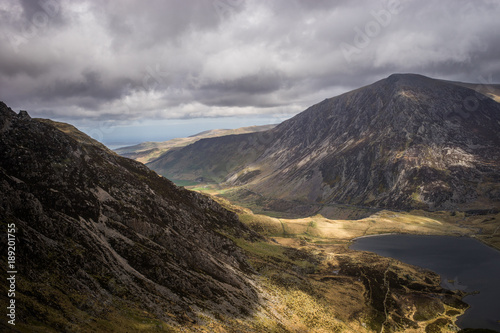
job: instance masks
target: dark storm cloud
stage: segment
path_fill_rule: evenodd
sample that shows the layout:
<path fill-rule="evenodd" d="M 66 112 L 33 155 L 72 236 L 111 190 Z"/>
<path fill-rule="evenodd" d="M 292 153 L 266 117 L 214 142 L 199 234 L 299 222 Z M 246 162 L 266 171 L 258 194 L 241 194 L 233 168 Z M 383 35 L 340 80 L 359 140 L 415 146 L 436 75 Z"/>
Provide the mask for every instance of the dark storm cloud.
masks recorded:
<path fill-rule="evenodd" d="M 272 94 L 282 89 L 287 89 L 292 83 L 284 77 L 284 73 L 280 73 L 272 70 L 269 71 L 264 71 L 229 81 L 209 83 L 196 90 L 194 97 L 204 105 L 213 106 L 237 107 L 243 105 L 251 105 L 255 107 L 264 108 L 278 106 L 287 103 L 284 101 L 278 102 L 272 98 Z"/>
<path fill-rule="evenodd" d="M 127 1 L 118 3 L 110 1 L 103 4 L 96 2 L 93 9 L 98 13 L 113 40 L 115 45 L 119 50 L 125 47 L 133 48 L 151 48 L 160 43 L 181 43 L 183 35 L 190 30 L 201 31 L 217 27 L 221 18 L 215 9 L 211 1 L 194 1 L 188 2 L 177 0 L 170 1 L 158 0 L 152 0 L 147 2 L 139 1 Z M 233 6 L 234 10 L 242 10 L 243 6 Z"/>
<path fill-rule="evenodd" d="M 124 78 L 123 79 L 117 78 L 113 80 L 103 80 L 99 72 L 91 70 L 86 70 L 81 73 L 81 77 L 75 80 L 60 79 L 56 79 L 48 84 L 40 87 L 35 91 L 35 95 L 40 97 L 40 100 L 46 101 L 50 101 L 54 99 L 59 99 L 66 100 L 73 99 L 76 105 L 84 108 L 93 109 L 99 109 L 100 104 L 107 101 L 119 99 L 126 93 L 122 87 L 126 86 L 128 79 Z"/>
<path fill-rule="evenodd" d="M 54 0 L 20 0 L 19 2 L 22 7 L 24 19 L 28 22 L 35 22 L 40 24 L 48 19 L 44 16 L 49 16 L 53 24 L 59 24 L 63 25 L 65 22 L 63 14 L 60 6 L 58 1 Z"/>
<path fill-rule="evenodd" d="M 75 119 L 113 120 L 235 116 L 252 114 L 295 113 L 321 100 L 381 79 L 395 72 L 413 72 L 445 79 L 479 82 L 481 77 L 500 82 L 500 44 L 499 25 L 500 7 L 498 1 L 440 1 L 394 0 L 369 1 L 247 0 L 182 0 L 122 1 L 0 0 L 0 85 L 1 99 L 16 109 L 27 109 L 36 116 Z"/>

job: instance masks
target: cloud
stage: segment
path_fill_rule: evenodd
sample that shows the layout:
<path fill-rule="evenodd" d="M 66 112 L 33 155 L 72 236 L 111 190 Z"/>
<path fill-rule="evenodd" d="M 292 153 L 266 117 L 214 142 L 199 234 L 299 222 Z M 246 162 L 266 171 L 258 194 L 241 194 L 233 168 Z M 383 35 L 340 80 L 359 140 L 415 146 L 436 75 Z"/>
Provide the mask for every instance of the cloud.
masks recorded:
<path fill-rule="evenodd" d="M 92 120 L 120 123 L 145 119 L 175 119 L 296 113 L 321 100 L 375 81 L 396 72 L 413 72 L 446 79 L 477 82 L 480 76 L 491 76 L 496 83 L 500 80 L 499 50 L 500 4 L 494 1 L 454 1 L 426 2 L 414 0 L 361 1 L 252 0 L 134 1 L 78 1 L 64 2 L 59 0 L 20 1 L 0 1 L 0 76 L 1 98 L 15 109 L 26 109 L 35 116 L 86 121 Z"/>

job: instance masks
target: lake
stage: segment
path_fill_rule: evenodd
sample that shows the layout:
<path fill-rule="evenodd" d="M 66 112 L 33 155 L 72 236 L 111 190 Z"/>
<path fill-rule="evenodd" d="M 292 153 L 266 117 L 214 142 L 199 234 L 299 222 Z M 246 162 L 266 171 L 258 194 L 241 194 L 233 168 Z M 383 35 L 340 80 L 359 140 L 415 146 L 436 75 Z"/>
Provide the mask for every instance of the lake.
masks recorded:
<path fill-rule="evenodd" d="M 443 287 L 454 290 L 458 289 L 467 292 L 479 291 L 479 294 L 465 296 L 463 300 L 471 306 L 463 316 L 459 317 L 457 325 L 462 328 L 485 328 L 500 331 L 500 269 L 500 251 L 487 246 L 475 239 L 466 237 L 438 236 L 404 235 L 395 234 L 366 237 L 356 239 L 350 247 L 350 249 L 373 252 L 382 256 L 394 258 L 406 263 L 432 270 L 441 276 Z"/>

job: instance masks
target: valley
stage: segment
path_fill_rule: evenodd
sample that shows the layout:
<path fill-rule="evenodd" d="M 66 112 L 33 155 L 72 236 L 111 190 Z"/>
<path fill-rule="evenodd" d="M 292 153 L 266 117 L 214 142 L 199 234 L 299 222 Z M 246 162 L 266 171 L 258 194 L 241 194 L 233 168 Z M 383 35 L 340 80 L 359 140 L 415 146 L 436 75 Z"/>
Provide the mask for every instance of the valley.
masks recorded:
<path fill-rule="evenodd" d="M 438 332 L 455 332 L 459 329 L 451 323 L 468 308 L 460 300 L 465 294 L 458 290 L 451 292 L 440 288 L 440 277 L 431 272 L 388 258 L 381 257 L 372 253 L 349 250 L 349 246 L 353 238 L 390 233 L 465 236 L 478 238 L 498 248 L 498 235 L 478 234 L 478 226 L 485 222 L 484 216 L 480 218 L 447 212 L 433 212 L 418 211 L 404 212 L 380 211 L 366 218 L 357 220 L 330 220 L 319 215 L 305 218 L 276 217 L 276 212 L 272 213 L 273 217 L 261 214 L 254 214 L 251 210 L 232 204 L 211 189 L 211 196 L 226 208 L 237 213 L 241 221 L 254 230 L 266 236 L 267 241 L 255 244 L 243 241 L 236 242 L 249 256 L 252 264 L 263 277 L 265 284 L 273 294 L 281 295 L 286 300 L 291 290 L 298 302 L 317 307 L 321 303 L 321 312 L 314 314 L 317 318 L 329 313 L 352 332 L 375 331 L 391 332 L 395 331 L 420 332 L 432 330 Z M 299 326 L 315 311 L 286 305 L 287 309 L 300 319 Z M 304 295 L 304 284 L 313 287 L 316 298 L 314 305 Z M 320 332 L 332 332 L 332 328 L 302 325 L 302 329 L 316 329 Z M 499 225 L 499 215 L 491 215 L 486 218 L 491 225 Z M 320 323 L 331 323 L 323 318 Z M 387 282 L 387 276 L 391 276 L 392 281 Z M 394 288 L 386 288 L 386 283 Z"/>
<path fill-rule="evenodd" d="M 274 301 L 272 308 L 256 314 L 270 325 L 269 313 L 280 316 L 278 326 L 267 326 L 259 320 L 262 330 L 280 331 L 349 332 L 456 332 L 455 320 L 469 307 L 461 300 L 466 294 L 459 290 L 446 290 L 441 287 L 440 277 L 433 272 L 370 253 L 350 250 L 349 246 L 355 238 L 386 234 L 406 234 L 472 237 L 500 251 L 499 179 L 498 171 L 500 111 L 497 85 L 488 86 L 437 80 L 410 74 L 396 74 L 373 84 L 324 101 L 269 130 L 206 138 L 164 153 L 147 163 L 149 167 L 187 189 L 208 195 L 222 206 L 236 214 L 241 222 L 264 238 L 256 242 L 231 237 L 245 252 L 258 275 L 261 291 Z M 465 110 L 463 101 L 474 97 L 478 103 L 475 110 Z"/>
<path fill-rule="evenodd" d="M 500 333 L 500 32 L 500 0 L 431 0 L 319 1 L 205 0 L 117 1 L 0 0 L 0 282 L 1 333 Z"/>
<path fill-rule="evenodd" d="M 271 237 L 290 237 L 306 239 L 310 242 L 329 240 L 347 243 L 354 238 L 388 233 L 463 236 L 473 237 L 494 248 L 500 250 L 500 213 L 493 211 L 430 211 L 420 210 L 398 211 L 343 205 L 317 206 L 309 207 L 312 214 L 304 214 L 304 210 L 299 209 L 273 210 L 274 205 L 259 205 L 259 203 L 268 202 L 265 198 L 260 197 L 262 201 L 255 201 L 241 200 L 241 197 L 233 194 L 241 192 L 240 188 L 221 188 L 215 185 L 191 185 L 186 188 L 209 195 L 223 206 L 237 212 L 240 220 L 253 228 L 261 234 Z M 288 207 L 298 203 L 290 202 L 282 205 Z"/>

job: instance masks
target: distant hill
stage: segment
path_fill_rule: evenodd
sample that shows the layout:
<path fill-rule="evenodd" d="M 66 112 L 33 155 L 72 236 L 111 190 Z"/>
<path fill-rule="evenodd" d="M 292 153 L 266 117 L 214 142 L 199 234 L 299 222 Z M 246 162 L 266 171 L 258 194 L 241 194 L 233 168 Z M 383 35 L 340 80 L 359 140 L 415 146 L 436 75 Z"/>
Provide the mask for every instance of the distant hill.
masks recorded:
<path fill-rule="evenodd" d="M 193 144 L 167 153 L 147 165 L 161 174 L 174 179 L 194 180 L 202 178 L 226 186 L 240 186 L 243 195 L 250 193 L 261 201 L 267 198 L 316 205 L 344 204 L 368 207 L 441 210 L 498 209 L 500 205 L 500 104 L 492 98 L 498 98 L 498 85 L 478 85 L 438 80 L 415 74 L 396 74 L 372 84 L 323 101 L 268 131 L 200 140 Z"/>
<path fill-rule="evenodd" d="M 178 138 L 162 142 L 146 142 L 131 146 L 119 148 L 114 150 L 117 153 L 122 156 L 134 159 L 143 163 L 148 163 L 159 157 L 164 153 L 175 148 L 182 148 L 199 140 L 205 138 L 217 137 L 236 134 L 252 133 L 256 132 L 265 131 L 273 128 L 277 125 L 262 125 L 260 126 L 256 126 L 244 127 L 236 129 L 217 129 L 205 131 L 185 138 Z"/>

